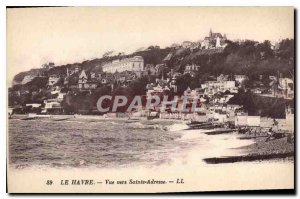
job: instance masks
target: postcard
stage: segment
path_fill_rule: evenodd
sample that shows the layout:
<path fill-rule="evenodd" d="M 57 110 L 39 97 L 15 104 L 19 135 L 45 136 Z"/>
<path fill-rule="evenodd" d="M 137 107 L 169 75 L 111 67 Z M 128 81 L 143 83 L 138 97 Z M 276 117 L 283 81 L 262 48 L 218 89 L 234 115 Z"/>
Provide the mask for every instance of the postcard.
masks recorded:
<path fill-rule="evenodd" d="M 295 74 L 294 7 L 21 7 L 6 8 L 7 14 L 7 140 L 7 193 L 171 193 L 267 190 L 288 190 L 294 193 L 295 163 L 294 90 Z"/>

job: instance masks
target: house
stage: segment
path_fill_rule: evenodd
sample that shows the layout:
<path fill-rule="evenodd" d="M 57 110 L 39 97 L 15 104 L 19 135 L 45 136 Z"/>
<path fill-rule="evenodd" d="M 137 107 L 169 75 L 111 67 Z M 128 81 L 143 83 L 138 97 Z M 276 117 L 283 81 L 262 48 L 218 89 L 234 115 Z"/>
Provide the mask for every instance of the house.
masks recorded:
<path fill-rule="evenodd" d="M 39 108 L 41 107 L 41 104 L 37 103 L 32 103 L 30 104 L 26 104 L 26 107 Z"/>
<path fill-rule="evenodd" d="M 288 99 L 290 99 L 294 98 L 294 82 L 292 79 L 288 78 L 278 78 L 277 80 L 276 76 L 270 83 L 269 86 L 270 86 L 272 91 L 271 91 L 273 96 L 276 97 L 280 97 Z"/>
<path fill-rule="evenodd" d="M 55 101 L 51 101 L 45 100 L 44 102 L 45 106 L 43 110 L 42 109 L 42 113 L 61 113 L 63 111 L 63 107 L 62 109 L 60 102 Z"/>
<path fill-rule="evenodd" d="M 52 88 L 51 92 L 52 96 L 53 94 L 57 94 L 60 93 L 61 89 L 61 87 L 60 86 L 56 86 Z"/>
<path fill-rule="evenodd" d="M 201 88 L 205 90 L 204 91 L 205 95 L 210 96 L 210 97 L 216 94 L 217 93 L 223 93 L 227 91 L 229 91 L 231 93 L 236 93 L 238 92 L 238 88 L 235 85 L 235 81 L 208 81 L 203 84 L 201 84 Z"/>
<path fill-rule="evenodd" d="M 190 48 L 191 47 L 193 42 L 189 41 L 185 41 L 182 43 L 182 47 L 185 48 Z"/>
<path fill-rule="evenodd" d="M 226 110 L 228 113 L 231 112 L 235 113 L 236 111 L 237 110 L 243 108 L 243 106 L 234 104 L 227 104 L 226 106 Z"/>
<path fill-rule="evenodd" d="M 201 44 L 198 42 L 192 42 L 192 43 L 190 47 L 191 50 L 198 49 L 199 48 Z"/>
<path fill-rule="evenodd" d="M 118 72 L 114 73 L 112 77 L 116 83 L 117 83 L 123 86 L 126 86 L 131 82 L 137 79 L 138 75 L 133 71 L 125 71 L 121 72 Z"/>
<path fill-rule="evenodd" d="M 80 69 L 79 65 L 78 67 L 77 65 L 74 69 L 74 73 L 79 73 Z"/>
<path fill-rule="evenodd" d="M 288 78 L 279 78 L 278 83 L 278 89 L 285 98 L 293 98 L 294 96 L 294 81 L 292 79 Z"/>
<path fill-rule="evenodd" d="M 257 127 L 261 126 L 261 117 L 259 116 L 253 116 L 243 115 L 239 115 L 235 117 L 235 126 L 238 127 L 242 126 L 253 127 Z"/>
<path fill-rule="evenodd" d="M 55 85 L 57 82 L 58 84 L 58 82 L 60 79 L 59 75 L 53 74 L 54 75 L 50 75 L 48 81 L 48 85 L 51 86 Z"/>
<path fill-rule="evenodd" d="M 162 96 L 162 94 L 166 91 L 170 91 L 170 89 L 167 83 L 160 81 L 162 82 L 158 83 L 157 84 L 155 87 L 153 83 L 147 85 L 146 88 L 147 89 L 146 96 L 148 98 L 152 96 Z"/>
<path fill-rule="evenodd" d="M 22 108 L 25 112 L 30 113 L 40 113 L 42 104 L 36 103 L 32 103 L 30 104 L 26 104 L 24 108 Z"/>
<path fill-rule="evenodd" d="M 170 61 L 173 56 L 173 52 L 171 52 L 163 59 L 163 63 L 164 62 Z"/>
<path fill-rule="evenodd" d="M 95 90 L 97 88 L 98 84 L 97 80 L 96 79 L 91 77 L 91 74 L 88 74 L 84 71 L 86 70 L 82 70 L 79 76 L 78 81 L 78 88 L 81 90 Z"/>
<path fill-rule="evenodd" d="M 229 77 L 229 75 L 224 75 L 222 74 L 217 77 L 217 81 L 227 81 Z"/>
<path fill-rule="evenodd" d="M 133 56 L 135 57 L 121 59 L 120 61 L 119 59 L 113 60 L 113 61 L 102 66 L 103 71 L 107 73 L 114 73 L 118 71 L 119 72 L 128 71 L 132 71 L 139 72 L 144 71 L 144 60 L 142 56 Z"/>
<path fill-rule="evenodd" d="M 47 63 L 49 64 L 44 64 L 43 63 L 42 68 L 49 70 L 55 67 L 55 64 L 52 62 Z"/>
<path fill-rule="evenodd" d="M 193 90 L 188 87 L 184 92 L 184 96 L 187 96 L 188 98 L 188 100 L 192 101 L 194 99 L 200 99 L 201 102 L 205 102 L 206 100 L 204 98 L 204 93 L 202 89 L 200 88 L 196 88 Z"/>
<path fill-rule="evenodd" d="M 144 74 L 145 76 L 150 75 L 156 75 L 157 73 L 155 66 L 152 64 L 147 64 L 145 67 Z"/>
<path fill-rule="evenodd" d="M 206 38 L 207 39 L 205 39 L 201 41 L 200 42 L 200 48 L 203 49 L 207 49 L 211 48 L 210 41 L 210 40 Z"/>
<path fill-rule="evenodd" d="M 158 64 L 155 66 L 156 74 L 162 74 L 164 70 L 165 71 L 167 69 L 166 64 Z"/>
<path fill-rule="evenodd" d="M 294 119 L 295 119 L 294 115 L 294 111 L 295 111 L 293 106 L 291 105 L 290 105 L 286 107 L 285 111 L 286 115 L 285 124 L 286 128 L 284 129 L 290 130 L 288 131 L 294 132 Z"/>
<path fill-rule="evenodd" d="M 66 93 L 58 93 L 57 100 L 61 102 L 62 100 L 63 102 L 63 100 L 66 95 Z"/>
<path fill-rule="evenodd" d="M 107 74 L 102 75 L 101 84 L 112 84 L 115 80 L 115 76 L 114 75 L 110 73 L 105 73 Z"/>
<path fill-rule="evenodd" d="M 248 78 L 246 75 L 234 75 L 234 79 L 236 82 L 238 86 L 239 84 L 239 86 L 243 84 Z"/>
<path fill-rule="evenodd" d="M 170 89 L 174 89 L 173 90 L 176 94 L 178 90 L 177 91 L 177 86 L 176 82 L 177 80 L 176 76 L 172 76 L 170 83 Z"/>
<path fill-rule="evenodd" d="M 208 49 L 221 48 L 225 48 L 227 44 L 226 43 L 227 38 L 225 34 L 223 35 L 220 33 L 213 33 L 210 29 L 209 36 L 205 37 L 203 41 L 201 41 L 201 48 L 204 49 Z"/>
<path fill-rule="evenodd" d="M 198 70 L 199 70 L 200 66 L 193 64 L 191 65 L 186 65 L 185 67 L 184 74 L 185 74 L 189 73 L 193 78 Z"/>

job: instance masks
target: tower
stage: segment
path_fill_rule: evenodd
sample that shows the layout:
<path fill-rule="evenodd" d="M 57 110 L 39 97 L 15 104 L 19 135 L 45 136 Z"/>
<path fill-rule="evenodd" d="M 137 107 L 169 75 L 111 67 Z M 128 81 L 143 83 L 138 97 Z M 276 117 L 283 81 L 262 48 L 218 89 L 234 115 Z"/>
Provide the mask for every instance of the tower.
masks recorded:
<path fill-rule="evenodd" d="M 212 29 L 210 29 L 209 33 L 209 37 L 212 37 Z"/>

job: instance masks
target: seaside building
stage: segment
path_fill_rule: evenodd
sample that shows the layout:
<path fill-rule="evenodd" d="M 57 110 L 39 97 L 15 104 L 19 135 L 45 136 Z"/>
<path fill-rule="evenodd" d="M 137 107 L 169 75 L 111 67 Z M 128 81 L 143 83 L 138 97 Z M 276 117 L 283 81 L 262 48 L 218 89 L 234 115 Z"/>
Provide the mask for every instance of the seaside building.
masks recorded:
<path fill-rule="evenodd" d="M 118 59 L 106 64 L 102 66 L 103 71 L 107 73 L 111 73 L 127 71 L 132 71 L 136 73 L 140 77 L 142 73 L 144 70 L 144 61 L 143 57 L 139 56 L 133 56 L 135 57 L 122 59 L 120 60 Z"/>
<path fill-rule="evenodd" d="M 60 113 L 64 110 L 63 109 L 61 106 L 60 102 L 48 100 L 45 100 L 44 102 L 45 106 L 41 113 Z"/>
<path fill-rule="evenodd" d="M 40 108 L 41 106 L 41 104 L 37 103 L 33 103 L 29 104 L 26 104 L 26 107 L 36 108 Z"/>
<path fill-rule="evenodd" d="M 235 126 L 238 127 L 246 127 L 244 126 L 251 127 L 260 127 L 261 125 L 261 117 L 259 116 L 240 115 L 236 115 L 238 116 L 235 116 Z"/>

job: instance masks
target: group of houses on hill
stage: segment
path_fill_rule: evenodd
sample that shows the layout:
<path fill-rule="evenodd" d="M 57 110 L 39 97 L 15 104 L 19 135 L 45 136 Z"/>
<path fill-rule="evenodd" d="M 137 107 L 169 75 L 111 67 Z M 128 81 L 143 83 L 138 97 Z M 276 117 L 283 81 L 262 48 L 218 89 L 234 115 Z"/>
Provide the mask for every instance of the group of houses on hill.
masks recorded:
<path fill-rule="evenodd" d="M 192 49 L 190 50 L 197 49 L 201 49 L 205 50 L 210 49 L 222 49 L 226 47 L 226 41 L 227 39 L 226 34 L 216 33 L 214 33 L 210 28 L 209 35 L 207 36 L 203 39 L 196 42 L 188 41 L 183 41 L 181 45 L 175 44 L 174 43 L 171 47 L 179 48 L 180 47 L 187 49 Z"/>
<path fill-rule="evenodd" d="M 32 69 L 30 74 L 26 75 L 18 84 L 25 85 L 32 81 L 37 77 L 44 77 L 49 79 L 47 85 L 51 90 L 51 94 L 57 94 L 56 98 L 44 100 L 45 107 L 42 111 L 48 112 L 61 109 L 60 105 L 67 93 L 63 88 L 69 88 L 66 90 L 75 90 L 81 92 L 87 91 L 91 93 L 99 87 L 104 85 L 109 86 L 113 89 L 115 85 L 127 87 L 132 82 L 141 77 L 154 77 L 146 87 L 146 97 L 148 98 L 154 95 L 162 95 L 171 91 L 176 94 L 178 91 L 178 79 L 183 75 L 189 74 L 194 79 L 199 72 L 201 66 L 193 63 L 184 65 L 183 70 L 176 70 L 166 67 L 164 63 L 172 58 L 173 54 L 171 51 L 163 60 L 161 64 L 145 64 L 143 56 L 136 56 L 113 60 L 106 63 L 93 69 L 84 69 L 78 65 L 74 65 L 65 67 L 66 71 L 62 73 L 52 72 L 56 68 L 55 64 L 51 62 L 43 65 L 39 70 Z M 210 98 L 213 103 L 223 103 L 233 96 L 233 94 L 238 93 L 238 89 L 244 88 L 244 83 L 248 80 L 248 76 L 239 74 L 233 75 L 225 75 L 221 74 L 201 84 L 198 88 L 192 89 L 188 88 L 184 91 L 184 95 L 188 96 L 192 99 L 198 96 L 204 103 L 206 98 Z M 294 97 L 294 80 L 290 78 L 286 78 L 269 76 L 270 83 L 269 87 L 262 83 L 262 76 L 254 85 L 251 89 L 252 93 L 260 95 L 266 95 L 272 97 L 281 97 L 291 99 Z M 197 42 L 184 41 L 181 45 L 172 45 L 171 47 L 186 49 L 204 49 L 201 51 L 207 51 L 221 50 L 225 48 L 227 39 L 226 34 L 217 33 L 210 30 L 208 35 L 204 39 Z M 215 94 L 226 93 L 221 99 L 214 98 Z M 28 107 L 32 106 L 36 108 L 41 106 L 28 104 Z"/>

